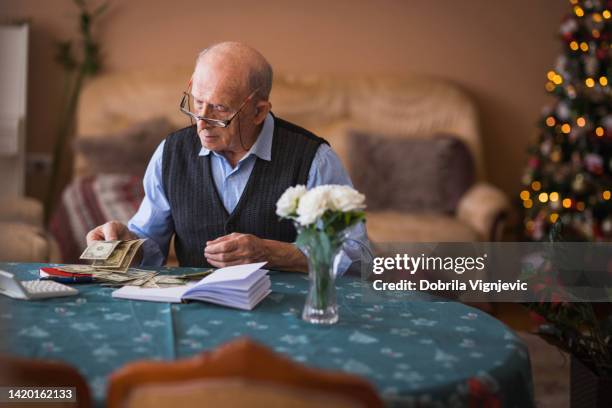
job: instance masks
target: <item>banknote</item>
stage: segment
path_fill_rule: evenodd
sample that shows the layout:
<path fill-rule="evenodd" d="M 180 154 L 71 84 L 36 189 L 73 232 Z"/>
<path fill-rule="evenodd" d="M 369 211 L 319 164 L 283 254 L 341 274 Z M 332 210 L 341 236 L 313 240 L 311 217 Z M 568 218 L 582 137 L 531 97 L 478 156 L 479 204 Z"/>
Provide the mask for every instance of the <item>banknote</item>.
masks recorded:
<path fill-rule="evenodd" d="M 112 253 L 107 259 L 101 260 L 94 260 L 92 266 L 110 267 L 120 267 L 125 258 L 129 251 L 129 248 L 135 243 L 134 239 L 129 241 L 121 241 L 117 246 Z"/>
<path fill-rule="evenodd" d="M 83 253 L 81 254 L 80 259 L 91 260 L 104 260 L 110 257 L 113 252 L 118 245 L 122 241 L 96 241 L 87 247 Z"/>
<path fill-rule="evenodd" d="M 118 245 L 113 253 L 105 260 L 98 260 L 93 262 L 93 266 L 98 269 L 105 270 L 112 270 L 118 272 L 126 272 L 130 266 L 138 250 L 144 242 L 144 239 L 139 239 L 135 240 L 122 241 L 120 245 Z"/>
<path fill-rule="evenodd" d="M 55 268 L 59 269 L 59 270 L 71 273 L 82 274 L 91 274 L 96 271 L 95 267 L 94 267 L 90 265 L 72 264 L 68 264 L 64 265 L 56 266 Z"/>
<path fill-rule="evenodd" d="M 159 273 L 153 272 L 149 272 L 149 273 L 129 283 L 130 285 L 135 286 L 142 286 L 144 285 L 156 276 Z"/>

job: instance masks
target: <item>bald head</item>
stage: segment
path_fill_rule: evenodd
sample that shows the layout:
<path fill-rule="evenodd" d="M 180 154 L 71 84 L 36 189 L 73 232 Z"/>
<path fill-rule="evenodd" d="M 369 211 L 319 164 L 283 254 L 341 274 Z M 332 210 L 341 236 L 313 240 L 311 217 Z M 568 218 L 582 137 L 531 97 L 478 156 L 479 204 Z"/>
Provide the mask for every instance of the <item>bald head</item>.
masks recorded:
<path fill-rule="evenodd" d="M 195 73 L 210 70 L 220 72 L 224 72 L 228 82 L 228 86 L 234 87 L 237 92 L 244 91 L 248 93 L 258 89 L 256 97 L 258 99 L 268 100 L 271 91 L 273 74 L 271 66 L 265 58 L 256 50 L 244 44 L 237 42 L 223 42 L 212 45 L 200 52 L 196 61 Z"/>

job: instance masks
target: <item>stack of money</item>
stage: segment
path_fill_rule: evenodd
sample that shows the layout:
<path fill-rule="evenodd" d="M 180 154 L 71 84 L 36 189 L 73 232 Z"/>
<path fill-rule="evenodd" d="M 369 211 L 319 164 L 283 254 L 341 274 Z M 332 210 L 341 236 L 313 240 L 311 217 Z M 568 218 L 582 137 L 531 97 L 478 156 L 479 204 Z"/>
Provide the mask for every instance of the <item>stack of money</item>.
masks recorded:
<path fill-rule="evenodd" d="M 106 286 L 116 286 L 118 287 L 127 285 L 134 286 L 139 286 L 147 288 L 161 288 L 179 286 L 195 280 L 199 280 L 211 273 L 213 269 L 208 269 L 193 273 L 180 275 L 164 275 L 154 271 L 145 270 L 134 268 L 130 268 L 125 272 L 118 272 L 110 270 L 105 270 L 89 265 L 62 265 L 54 268 L 70 273 L 91 275 L 95 281 L 103 284 Z"/>
<path fill-rule="evenodd" d="M 162 275 L 155 271 L 132 268 L 130 266 L 138 250 L 143 243 L 144 239 L 123 241 L 98 241 L 89 246 L 79 258 L 92 261 L 92 265 L 63 265 L 55 268 L 71 273 L 91 275 L 95 281 L 110 286 L 139 286 L 149 288 L 159 288 L 183 285 L 191 281 L 200 279 L 211 273 L 213 269 L 208 269 L 181 275 Z"/>
<path fill-rule="evenodd" d="M 109 270 L 115 272 L 126 272 L 131 264 L 138 250 L 145 240 L 143 239 L 135 239 L 137 240 L 115 241 L 98 241 L 87 247 L 79 259 L 90 260 L 94 261 L 92 266 L 102 270 Z"/>

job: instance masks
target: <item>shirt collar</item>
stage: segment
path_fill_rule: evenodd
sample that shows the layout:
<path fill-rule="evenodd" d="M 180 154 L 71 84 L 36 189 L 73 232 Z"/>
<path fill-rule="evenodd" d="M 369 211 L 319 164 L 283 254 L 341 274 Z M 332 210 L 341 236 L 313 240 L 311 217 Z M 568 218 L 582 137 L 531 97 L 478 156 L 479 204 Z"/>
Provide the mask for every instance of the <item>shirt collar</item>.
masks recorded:
<path fill-rule="evenodd" d="M 272 144 L 274 129 L 274 119 L 272 114 L 268 113 L 265 119 L 261 130 L 255 142 L 251 148 L 240 161 L 241 161 L 253 154 L 263 160 L 270 161 L 271 157 Z M 202 147 L 199 153 L 199 156 L 206 156 L 210 154 L 211 150 Z"/>

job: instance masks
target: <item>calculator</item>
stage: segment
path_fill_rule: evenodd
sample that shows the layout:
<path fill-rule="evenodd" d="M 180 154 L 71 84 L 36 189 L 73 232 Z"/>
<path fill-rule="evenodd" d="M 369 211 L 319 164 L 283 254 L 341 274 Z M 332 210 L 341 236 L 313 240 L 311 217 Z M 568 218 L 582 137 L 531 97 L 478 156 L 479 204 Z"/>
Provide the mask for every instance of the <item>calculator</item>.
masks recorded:
<path fill-rule="evenodd" d="M 28 300 L 68 296 L 79 294 L 78 290 L 66 285 L 49 280 L 20 281 L 12 274 L 8 272 L 0 270 L 0 294 L 16 299 Z"/>

